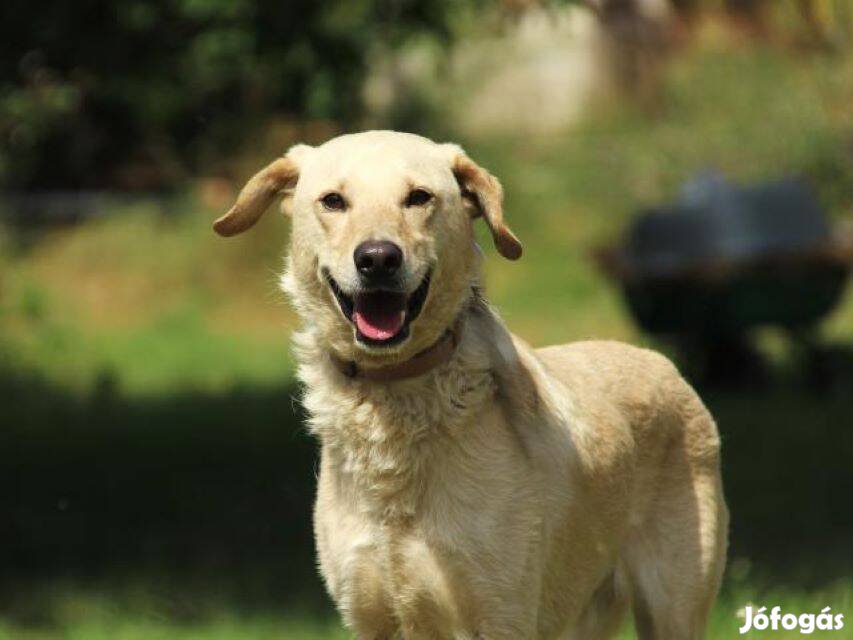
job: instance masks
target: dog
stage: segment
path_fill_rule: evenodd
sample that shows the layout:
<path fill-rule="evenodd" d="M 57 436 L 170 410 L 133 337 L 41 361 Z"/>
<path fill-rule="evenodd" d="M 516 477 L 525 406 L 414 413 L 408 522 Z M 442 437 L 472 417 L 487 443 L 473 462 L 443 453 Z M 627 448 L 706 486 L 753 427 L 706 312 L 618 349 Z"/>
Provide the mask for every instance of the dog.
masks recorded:
<path fill-rule="evenodd" d="M 362 640 L 422 639 L 605 639 L 617 634 L 624 612 L 630 607 L 640 639 L 689 640 L 701 637 L 724 570 L 728 519 L 720 474 L 719 437 L 714 420 L 698 396 L 667 359 L 657 353 L 614 342 L 592 341 L 535 349 L 511 334 L 483 296 L 473 220 L 485 220 L 499 255 L 515 261 L 523 248 L 503 218 L 501 183 L 454 144 L 440 144 L 414 134 L 372 130 L 337 137 L 315 148 L 297 144 L 250 179 L 229 211 L 213 224 L 219 235 L 231 236 L 249 229 L 278 198 L 293 223 L 282 283 L 304 323 L 293 339 L 310 429 L 322 443 L 314 521 L 320 573 L 346 625 Z"/>

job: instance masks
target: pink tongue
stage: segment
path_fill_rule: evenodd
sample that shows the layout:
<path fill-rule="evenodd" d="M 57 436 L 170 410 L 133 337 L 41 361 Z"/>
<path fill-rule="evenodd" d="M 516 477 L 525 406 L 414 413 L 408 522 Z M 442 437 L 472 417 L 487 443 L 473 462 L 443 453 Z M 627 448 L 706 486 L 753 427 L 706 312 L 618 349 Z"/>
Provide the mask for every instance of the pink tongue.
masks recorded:
<path fill-rule="evenodd" d="M 405 297 L 397 294 L 385 293 L 381 294 L 368 294 L 356 297 L 353 318 L 359 331 L 368 338 L 379 341 L 391 339 L 402 329 L 405 321 Z"/>

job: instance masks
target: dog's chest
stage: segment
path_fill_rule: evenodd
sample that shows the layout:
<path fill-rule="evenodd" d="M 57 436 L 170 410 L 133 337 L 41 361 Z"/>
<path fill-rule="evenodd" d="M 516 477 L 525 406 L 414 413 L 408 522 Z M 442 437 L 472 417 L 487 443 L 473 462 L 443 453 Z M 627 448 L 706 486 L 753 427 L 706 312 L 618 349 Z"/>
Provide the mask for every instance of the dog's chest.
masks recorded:
<path fill-rule="evenodd" d="M 417 513 L 430 475 L 434 472 L 437 458 L 465 438 L 465 431 L 495 394 L 495 384 L 490 372 L 483 371 L 463 376 L 451 369 L 442 376 L 435 376 L 426 390 L 423 385 L 361 389 L 354 387 L 337 394 L 308 392 L 305 403 L 311 415 L 312 430 L 320 436 L 325 450 L 334 455 L 338 474 L 347 483 L 358 509 L 378 521 L 410 519 Z"/>

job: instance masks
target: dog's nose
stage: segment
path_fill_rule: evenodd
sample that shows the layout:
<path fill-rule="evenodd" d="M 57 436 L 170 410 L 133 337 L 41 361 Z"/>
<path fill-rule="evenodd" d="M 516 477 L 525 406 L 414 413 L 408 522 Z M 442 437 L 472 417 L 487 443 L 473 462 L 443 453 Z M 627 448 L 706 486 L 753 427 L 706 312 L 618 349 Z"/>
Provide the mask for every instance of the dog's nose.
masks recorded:
<path fill-rule="evenodd" d="M 379 280 L 388 279 L 394 276 L 402 265 L 403 257 L 402 250 L 395 243 L 388 241 L 367 241 L 360 244 L 355 250 L 353 258 L 358 271 L 366 280 Z"/>

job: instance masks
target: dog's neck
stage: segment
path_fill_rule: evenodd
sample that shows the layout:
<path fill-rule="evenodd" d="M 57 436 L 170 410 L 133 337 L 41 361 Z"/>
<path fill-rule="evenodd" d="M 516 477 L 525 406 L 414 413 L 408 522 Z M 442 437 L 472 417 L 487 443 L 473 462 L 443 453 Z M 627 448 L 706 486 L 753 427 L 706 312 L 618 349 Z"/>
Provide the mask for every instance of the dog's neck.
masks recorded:
<path fill-rule="evenodd" d="M 377 382 L 393 382 L 422 376 L 445 363 L 452 357 L 461 338 L 464 313 L 462 313 L 450 328 L 446 330 L 438 340 L 429 347 L 402 362 L 371 368 L 360 367 L 355 361 L 342 359 L 330 351 L 330 358 L 335 367 L 346 377 L 354 379 L 362 379 Z"/>

